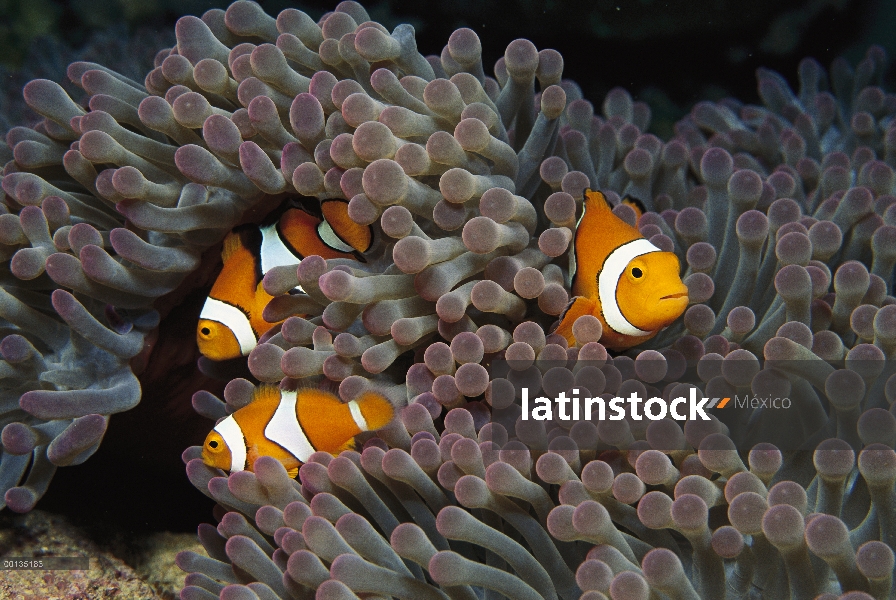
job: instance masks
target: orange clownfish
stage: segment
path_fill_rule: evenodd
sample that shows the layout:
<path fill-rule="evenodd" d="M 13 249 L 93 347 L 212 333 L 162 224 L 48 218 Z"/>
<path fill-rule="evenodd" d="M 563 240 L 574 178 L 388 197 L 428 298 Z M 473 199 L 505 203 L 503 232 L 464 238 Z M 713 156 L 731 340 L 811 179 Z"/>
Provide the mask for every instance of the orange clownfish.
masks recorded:
<path fill-rule="evenodd" d="M 612 350 L 623 350 L 645 342 L 682 315 L 688 304 L 688 289 L 680 278 L 680 261 L 674 253 L 663 251 L 646 239 L 633 227 L 615 215 L 602 192 L 585 190 L 584 210 L 575 232 L 572 267 L 573 272 L 572 291 L 574 297 L 562 316 L 556 332 L 566 338 L 572 346 L 575 342 L 571 326 L 580 315 L 594 315 L 603 325 L 602 344 Z"/>
<path fill-rule="evenodd" d="M 347 204 L 344 200 L 327 200 L 321 204 L 322 220 L 291 204 L 259 226 L 252 225 L 240 227 L 228 234 L 224 241 L 222 254 L 223 266 L 200 313 L 197 329 L 197 341 L 201 354 L 210 359 L 219 361 L 248 355 L 257 344 L 259 337 L 277 324 L 263 320 L 263 311 L 272 298 L 263 288 L 261 283 L 264 276 L 272 267 L 298 265 L 305 256 L 318 255 L 326 259 L 341 258 L 364 260 L 362 253 L 370 248 L 372 241 L 372 228 L 357 224 L 348 217 Z"/>
<path fill-rule="evenodd" d="M 641 201 L 626 195 L 621 201 L 620 204 L 628 206 L 635 212 L 635 226 L 637 227 L 641 216 L 647 211 L 644 205 Z M 600 192 L 591 192 L 595 194 Z"/>
<path fill-rule="evenodd" d="M 295 477 L 300 466 L 306 462 L 313 453 L 320 451 L 336 454 L 354 448 L 354 437 L 362 432 L 380 429 L 392 420 L 394 413 L 393 405 L 383 396 L 374 392 L 365 392 L 357 399 L 343 404 L 335 394 L 315 389 L 283 390 L 274 386 L 262 386 L 257 388 L 250 403 L 217 423 L 204 441 L 201 460 L 208 466 L 231 472 L 246 470 L 252 471 L 255 460 L 262 456 L 271 456 L 282 463 L 291 477 Z"/>

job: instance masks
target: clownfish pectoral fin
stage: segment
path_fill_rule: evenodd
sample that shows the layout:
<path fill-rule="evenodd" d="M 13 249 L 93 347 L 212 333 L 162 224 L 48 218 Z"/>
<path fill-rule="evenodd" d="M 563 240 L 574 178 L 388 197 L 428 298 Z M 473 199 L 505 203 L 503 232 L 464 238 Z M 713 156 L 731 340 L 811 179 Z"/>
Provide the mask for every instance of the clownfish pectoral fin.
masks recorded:
<path fill-rule="evenodd" d="M 293 479 L 297 476 L 299 471 L 299 467 L 298 466 L 291 469 L 287 470 L 287 473 L 290 478 Z"/>
<path fill-rule="evenodd" d="M 356 446 L 355 447 L 355 442 L 354 438 L 351 438 L 338 448 L 334 454 L 338 456 L 340 454 L 345 451 L 354 451 Z"/>
<path fill-rule="evenodd" d="M 582 296 L 577 296 L 572 299 L 564 312 L 561 316 L 558 326 L 553 333 L 563 336 L 568 342 L 570 347 L 574 346 L 576 342 L 575 336 L 573 334 L 573 325 L 578 318 L 585 315 L 593 314 L 596 306 L 594 301 Z"/>
<path fill-rule="evenodd" d="M 246 464 L 247 470 L 252 471 L 254 470 L 254 464 L 257 458 L 261 457 L 257 444 L 253 444 L 247 448 Z"/>

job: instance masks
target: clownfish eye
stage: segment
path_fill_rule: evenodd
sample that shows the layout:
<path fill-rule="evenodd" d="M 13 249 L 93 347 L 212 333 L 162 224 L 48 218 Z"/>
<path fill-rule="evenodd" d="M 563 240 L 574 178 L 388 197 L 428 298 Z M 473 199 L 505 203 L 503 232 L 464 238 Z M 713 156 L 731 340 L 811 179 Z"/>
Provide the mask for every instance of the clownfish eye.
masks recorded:
<path fill-rule="evenodd" d="M 643 276 L 643 272 L 640 268 L 636 267 L 632 268 L 631 273 L 634 278 L 640 278 Z"/>
<path fill-rule="evenodd" d="M 214 449 L 218 448 L 218 442 L 214 440 L 213 440 L 208 443 L 210 448 Z"/>

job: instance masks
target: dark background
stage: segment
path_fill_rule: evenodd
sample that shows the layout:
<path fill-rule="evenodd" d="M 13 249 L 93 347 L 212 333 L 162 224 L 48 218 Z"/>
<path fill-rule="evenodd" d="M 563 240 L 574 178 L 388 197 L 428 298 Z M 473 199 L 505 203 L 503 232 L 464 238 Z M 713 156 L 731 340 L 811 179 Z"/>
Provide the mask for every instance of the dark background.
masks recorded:
<path fill-rule="evenodd" d="M 555 48 L 565 56 L 565 77 L 575 80 L 598 109 L 606 91 L 620 85 L 653 107 L 652 130 L 665 139 L 671 135 L 671 125 L 699 100 L 733 96 L 748 102 L 758 102 L 754 71 L 761 65 L 778 71 L 795 86 L 797 66 L 802 58 L 811 55 L 827 67 L 836 56 L 845 55 L 854 65 L 871 44 L 883 45 L 891 57 L 896 51 L 896 3 L 892 0 L 689 0 L 507 1 L 461 0 L 437 2 L 382 0 L 365 4 L 372 18 L 391 28 L 405 21 L 414 25 L 422 54 L 439 54 L 453 29 L 465 26 L 474 29 L 482 40 L 487 73 L 509 42 L 520 37 L 531 39 L 538 48 Z M 199 522 L 211 520 L 211 503 L 188 484 L 179 456 L 184 447 L 200 443 L 213 424 L 193 414 L 189 396 L 198 388 L 221 393 L 221 384 L 202 378 L 195 369 L 194 326 L 204 296 L 199 292 L 166 317 L 151 369 L 143 377 L 144 399 L 136 409 L 112 417 L 106 438 L 97 454 L 81 466 L 60 469 L 38 508 L 65 513 L 81 524 L 118 535 L 160 530 L 193 531 Z M 141 81 L 158 49 L 173 44 L 173 24 L 179 16 L 227 6 L 227 2 L 197 0 L 0 0 L 0 132 L 34 119 L 20 99 L 22 85 L 36 76 L 63 82 L 68 62 L 92 59 Z M 315 1 L 296 3 L 272 0 L 260 2 L 271 15 L 291 5 L 317 18 L 337 3 Z"/>
<path fill-rule="evenodd" d="M 539 47 L 559 50 L 565 58 L 565 76 L 578 82 L 596 106 L 611 87 L 623 86 L 638 98 L 650 102 L 654 112 L 653 131 L 664 137 L 671 135 L 671 124 L 696 101 L 731 95 L 746 101 L 757 101 L 754 70 L 761 65 L 776 70 L 794 84 L 800 59 L 810 55 L 827 67 L 840 54 L 857 63 L 871 43 L 883 45 L 891 56 L 896 52 L 896 2 L 889 0 L 601 0 L 458 0 L 442 1 L 381 0 L 364 3 L 372 18 L 391 28 L 404 21 L 414 25 L 422 54 L 439 54 L 453 29 L 466 26 L 475 30 L 483 41 L 485 64 L 491 66 L 511 40 L 521 37 L 529 38 Z M 105 62 L 136 78 L 144 73 L 157 48 L 173 43 L 172 27 L 178 17 L 230 4 L 223 0 L 0 0 L 0 77 L 7 100 L 0 99 L 0 115 L 7 114 L 7 128 L 22 120 L 15 96 L 26 75 L 62 79 L 65 65 L 75 58 Z M 301 8 L 315 19 L 338 4 L 327 0 L 304 1 L 262 0 L 261 5 L 272 15 L 289 6 Z"/>

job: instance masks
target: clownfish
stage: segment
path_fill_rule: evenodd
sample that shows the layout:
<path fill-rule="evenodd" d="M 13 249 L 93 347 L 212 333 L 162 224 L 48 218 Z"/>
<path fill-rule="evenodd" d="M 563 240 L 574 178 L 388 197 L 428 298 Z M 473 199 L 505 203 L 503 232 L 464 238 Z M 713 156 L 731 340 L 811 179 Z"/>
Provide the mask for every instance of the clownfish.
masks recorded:
<path fill-rule="evenodd" d="M 635 227 L 637 227 L 641 216 L 647 211 L 644 205 L 641 201 L 636 199 L 629 196 L 625 196 L 621 201 L 620 204 L 625 205 L 631 207 L 635 214 Z"/>
<path fill-rule="evenodd" d="M 362 432 L 380 429 L 392 420 L 395 410 L 387 398 L 375 392 L 365 392 L 357 399 L 343 404 L 335 394 L 315 389 L 283 390 L 274 386 L 261 386 L 255 390 L 251 402 L 220 421 L 206 437 L 201 456 L 205 465 L 231 472 L 246 470 L 252 471 L 255 460 L 262 456 L 271 456 L 282 463 L 291 477 L 295 477 L 300 466 L 306 462 L 313 453 L 320 451 L 336 454 L 354 448 L 354 437 Z"/>
<path fill-rule="evenodd" d="M 200 313 L 196 336 L 200 354 L 212 360 L 220 361 L 248 355 L 262 335 L 276 325 L 263 320 L 263 311 L 272 298 L 263 288 L 262 279 L 267 272 L 277 266 L 298 265 L 305 256 L 318 255 L 326 259 L 346 258 L 364 261 L 363 253 L 371 247 L 373 237 L 372 228 L 354 223 L 348 216 L 348 204 L 344 200 L 332 199 L 321 203 L 322 220 L 290 204 L 258 226 L 252 225 L 239 227 L 228 234 L 224 240 L 222 254 L 223 266 Z M 300 287 L 293 291 L 302 292 Z"/>
<path fill-rule="evenodd" d="M 682 315 L 689 303 L 688 290 L 680 278 L 680 263 L 676 254 L 663 251 L 646 239 L 633 227 L 615 215 L 602 192 L 585 189 L 584 211 L 576 226 L 571 267 L 573 274 L 572 288 L 573 298 L 563 314 L 555 332 L 565 337 L 571 346 L 576 342 L 571 328 L 577 317 L 593 314 L 603 325 L 602 345 L 613 350 L 623 350 L 645 342 Z M 634 206 L 638 215 L 641 207 Z"/>

